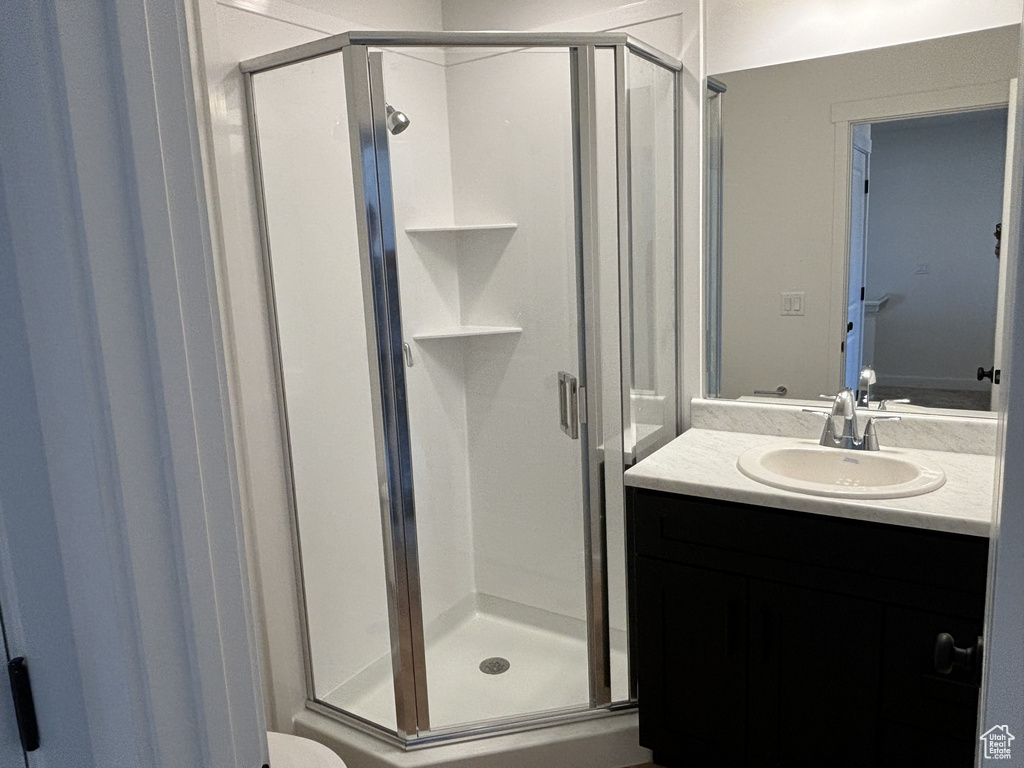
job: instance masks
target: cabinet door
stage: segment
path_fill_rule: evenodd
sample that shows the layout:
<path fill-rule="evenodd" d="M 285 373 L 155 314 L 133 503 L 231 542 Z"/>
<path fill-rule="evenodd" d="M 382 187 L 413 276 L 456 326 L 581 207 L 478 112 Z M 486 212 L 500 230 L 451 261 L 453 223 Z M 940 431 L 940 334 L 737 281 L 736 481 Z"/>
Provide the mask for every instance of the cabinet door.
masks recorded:
<path fill-rule="evenodd" d="M 959 646 L 972 646 L 982 631 L 982 620 L 949 616 L 890 605 L 886 608 L 883 656 L 883 693 L 881 711 L 885 746 L 881 766 L 925 766 L 929 768 L 969 768 L 974 764 L 979 690 L 974 672 L 957 668 L 945 676 L 935 670 L 934 653 L 938 633 L 946 632 L 953 635 Z M 930 754 L 927 746 L 942 746 Z"/>
<path fill-rule="evenodd" d="M 669 766 L 677 759 L 685 759 L 687 765 L 744 766 L 746 730 L 746 578 L 641 557 L 637 559 L 637 618 L 640 654 L 637 660 L 641 744 L 653 749 L 658 762 Z"/>
<path fill-rule="evenodd" d="M 842 768 L 874 765 L 877 753 L 877 727 L 881 673 L 882 611 L 880 604 L 786 585 L 750 580 L 749 589 L 750 654 L 749 765 L 794 768 Z"/>

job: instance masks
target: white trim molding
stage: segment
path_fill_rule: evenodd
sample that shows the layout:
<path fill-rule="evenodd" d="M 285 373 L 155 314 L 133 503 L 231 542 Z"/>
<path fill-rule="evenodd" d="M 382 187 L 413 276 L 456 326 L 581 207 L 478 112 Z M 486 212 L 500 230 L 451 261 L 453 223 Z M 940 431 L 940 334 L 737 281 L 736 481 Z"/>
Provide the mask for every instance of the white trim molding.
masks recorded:
<path fill-rule="evenodd" d="M 681 17 L 687 15 L 679 0 L 639 0 L 618 7 L 574 18 L 569 21 L 561 21 L 539 26 L 532 31 L 541 31 L 562 32 L 570 28 L 575 31 L 613 31 L 674 17 Z M 674 56 L 680 55 L 680 51 L 665 51 Z"/>
<path fill-rule="evenodd" d="M 833 103 L 831 111 L 832 123 L 881 121 L 998 107 L 1007 105 L 1009 81 L 1001 80 L 995 82 L 863 100 Z"/>
<path fill-rule="evenodd" d="M 334 35 L 360 28 L 363 26 L 340 17 L 317 11 L 287 0 L 214 0 L 219 5 L 279 21 L 325 35 Z"/>

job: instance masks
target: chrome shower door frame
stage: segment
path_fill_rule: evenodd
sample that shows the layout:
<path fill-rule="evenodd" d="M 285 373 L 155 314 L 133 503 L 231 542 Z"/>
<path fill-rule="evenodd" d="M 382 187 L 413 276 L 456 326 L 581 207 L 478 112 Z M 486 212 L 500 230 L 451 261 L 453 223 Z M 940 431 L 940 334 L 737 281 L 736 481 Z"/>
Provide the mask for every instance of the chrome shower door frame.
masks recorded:
<path fill-rule="evenodd" d="M 601 373 L 601 334 L 599 321 L 598 252 L 598 164 L 595 60 L 596 46 L 571 47 L 572 109 L 574 156 L 578 301 L 578 310 L 581 332 L 579 347 L 579 367 L 586 389 L 586 418 L 581 427 L 581 443 L 583 476 L 584 538 L 589 676 L 589 706 L 593 709 L 611 705 L 610 635 L 607 572 L 607 536 L 602 464 L 603 424 Z"/>
<path fill-rule="evenodd" d="M 365 45 L 349 45 L 343 51 L 353 162 L 357 199 L 362 199 L 365 215 L 359 223 L 368 235 L 361 262 L 369 263 L 372 276 L 372 319 L 375 325 L 383 409 L 383 433 L 387 472 L 380 478 L 382 490 L 382 515 L 397 727 L 399 737 L 407 742 L 429 727 L 424 634 L 421 597 L 410 433 L 406 394 L 395 222 L 381 60 L 381 53 L 371 53 Z"/>
<path fill-rule="evenodd" d="M 623 34 L 348 32 L 243 62 L 251 143 L 282 423 L 286 432 L 285 456 L 304 647 L 308 707 L 409 748 L 503 732 L 512 732 L 605 715 L 635 703 L 634 671 L 630 668 L 630 701 L 612 702 L 611 688 L 604 480 L 608 467 L 603 466 L 600 332 L 598 325 L 597 247 L 598 235 L 595 52 L 599 49 L 615 49 L 616 156 L 619 257 L 618 261 L 619 327 L 603 329 L 618 335 L 622 373 L 622 429 L 628 424 L 631 348 L 629 336 L 630 266 L 628 165 L 628 92 L 625 78 L 628 53 L 635 54 L 675 73 L 678 100 L 681 62 Z M 415 506 L 396 254 L 396 236 L 381 54 L 372 47 L 455 46 L 518 48 L 558 47 L 570 51 L 580 380 L 586 394 L 580 427 L 585 548 L 589 705 L 435 730 L 430 729 Z M 317 700 L 314 686 L 285 401 L 264 201 L 252 77 L 259 72 L 339 52 L 343 58 L 361 271 L 368 343 L 377 472 L 379 489 L 398 733 Z M 618 476 L 626 467 L 610 467 Z"/>
<path fill-rule="evenodd" d="M 723 129 L 723 99 L 727 89 L 725 84 L 712 77 L 707 77 L 705 97 L 706 172 L 704 218 L 705 233 L 704 244 L 704 268 L 707 276 L 705 291 L 706 314 L 705 353 L 706 375 L 704 397 L 719 398 L 721 391 L 721 359 L 722 295 L 723 171 L 724 134 Z"/>

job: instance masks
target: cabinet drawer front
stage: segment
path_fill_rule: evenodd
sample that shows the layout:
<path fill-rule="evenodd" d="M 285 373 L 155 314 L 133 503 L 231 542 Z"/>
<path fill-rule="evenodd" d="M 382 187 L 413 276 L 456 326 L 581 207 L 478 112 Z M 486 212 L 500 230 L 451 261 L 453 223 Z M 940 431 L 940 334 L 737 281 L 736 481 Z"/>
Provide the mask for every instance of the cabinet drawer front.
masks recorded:
<path fill-rule="evenodd" d="M 712 548 L 835 570 L 851 572 L 981 596 L 986 592 L 988 541 L 984 539 L 845 519 L 639 490 L 634 495 L 637 554 L 671 560 L 688 561 L 687 551 L 695 547 Z"/>

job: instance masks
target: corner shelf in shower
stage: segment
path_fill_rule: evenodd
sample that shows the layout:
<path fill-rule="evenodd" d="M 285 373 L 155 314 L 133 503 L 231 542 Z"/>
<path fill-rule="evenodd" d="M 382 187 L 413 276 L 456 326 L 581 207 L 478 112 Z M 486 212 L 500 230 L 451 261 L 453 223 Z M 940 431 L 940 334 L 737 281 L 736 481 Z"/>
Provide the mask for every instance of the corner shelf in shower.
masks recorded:
<path fill-rule="evenodd" d="M 412 337 L 417 342 L 438 340 L 468 338 L 472 337 L 506 335 L 516 335 L 522 333 L 522 328 L 507 326 L 460 326 L 448 330 L 416 334 Z"/>
<path fill-rule="evenodd" d="M 405 228 L 406 234 L 415 235 L 446 234 L 452 233 L 498 231 L 514 231 L 518 227 L 517 223 L 508 222 L 504 223 L 451 225 L 412 227 Z"/>

